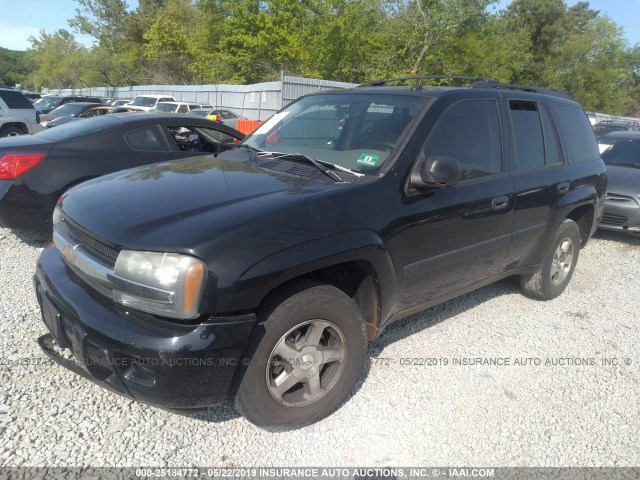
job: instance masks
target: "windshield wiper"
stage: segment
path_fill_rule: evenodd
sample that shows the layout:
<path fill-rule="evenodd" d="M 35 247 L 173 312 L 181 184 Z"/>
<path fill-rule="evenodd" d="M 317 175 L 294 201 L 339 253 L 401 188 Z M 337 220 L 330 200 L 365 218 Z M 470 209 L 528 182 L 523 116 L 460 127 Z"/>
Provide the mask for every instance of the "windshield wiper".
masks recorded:
<path fill-rule="evenodd" d="M 342 171 L 350 174 L 356 177 L 364 176 L 364 174 L 358 173 L 352 170 L 330 162 L 322 160 L 318 160 L 301 153 L 291 153 L 277 152 L 261 151 L 257 153 L 275 158 L 289 158 L 293 160 L 301 160 L 309 163 L 315 166 L 316 168 L 329 177 L 338 182 L 344 182 L 344 180 L 331 169 Z"/>

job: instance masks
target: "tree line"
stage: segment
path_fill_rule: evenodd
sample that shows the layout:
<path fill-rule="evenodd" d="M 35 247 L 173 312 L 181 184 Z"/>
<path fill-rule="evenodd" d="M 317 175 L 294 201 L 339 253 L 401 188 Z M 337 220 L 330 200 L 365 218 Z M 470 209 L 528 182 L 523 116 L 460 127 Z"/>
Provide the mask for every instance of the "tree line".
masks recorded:
<path fill-rule="evenodd" d="M 506 9 L 498 10 L 496 0 L 142 0 L 132 11 L 124 0 L 77 0 L 75 16 L 69 20 L 69 28 L 30 37 L 31 48 L 16 60 L 14 52 L 0 50 L 0 67 L 9 55 L 10 77 L 31 88 L 67 88 L 153 84 L 253 83 L 278 79 L 282 72 L 303 76 L 361 83 L 373 79 L 412 75 L 444 74 L 490 77 L 500 81 L 534 85 L 567 91 L 588 110 L 634 116 L 640 115 L 640 45 L 627 45 L 621 28 L 607 16 L 591 8 L 587 1 L 570 6 L 563 0 L 514 0 Z M 73 34 L 91 35 L 96 41 L 90 48 L 79 43 Z"/>

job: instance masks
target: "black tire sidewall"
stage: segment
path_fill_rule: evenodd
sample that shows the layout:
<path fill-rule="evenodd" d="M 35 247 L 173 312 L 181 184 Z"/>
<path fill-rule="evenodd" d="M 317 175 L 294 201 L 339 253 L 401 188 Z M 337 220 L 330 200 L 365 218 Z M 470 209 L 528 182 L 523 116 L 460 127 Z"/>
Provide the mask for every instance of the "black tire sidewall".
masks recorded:
<path fill-rule="evenodd" d="M 235 398 L 236 407 L 250 421 L 258 426 L 274 431 L 290 430 L 311 424 L 325 417 L 336 410 L 353 389 L 361 374 L 365 358 L 367 341 L 365 323 L 359 310 L 351 299 L 335 287 L 324 285 L 318 285 L 299 292 L 286 299 L 273 310 L 262 324 L 258 325 L 251 339 L 244 358 L 249 359 L 249 365 L 245 366 Z M 329 392 L 313 403 L 298 407 L 288 407 L 277 402 L 267 390 L 266 379 L 266 366 L 272 351 L 276 344 L 285 333 L 303 322 L 315 319 L 321 319 L 332 323 L 341 330 L 344 336 L 347 349 L 342 373 Z"/>
<path fill-rule="evenodd" d="M 8 137 L 10 134 L 15 132 L 19 135 L 25 135 L 24 131 L 17 127 L 8 126 L 0 129 L 0 138 Z"/>
<path fill-rule="evenodd" d="M 572 277 L 577 264 L 580 248 L 580 233 L 577 224 L 571 220 L 564 220 L 562 224 L 560 225 L 545 257 L 543 267 L 541 272 L 542 276 L 542 286 L 544 294 L 547 299 L 552 299 L 562 294 Z M 559 246 L 566 238 L 570 238 L 573 244 L 574 251 L 571 268 L 563 281 L 555 286 L 551 280 L 551 267 L 555 252 Z"/>

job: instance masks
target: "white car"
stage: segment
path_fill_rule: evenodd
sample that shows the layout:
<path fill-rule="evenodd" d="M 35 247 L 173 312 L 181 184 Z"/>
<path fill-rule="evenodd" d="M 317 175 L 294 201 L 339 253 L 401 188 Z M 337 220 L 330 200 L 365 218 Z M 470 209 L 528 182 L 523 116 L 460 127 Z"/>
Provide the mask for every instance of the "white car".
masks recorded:
<path fill-rule="evenodd" d="M 39 116 L 30 100 L 23 94 L 17 90 L 9 88 L 0 88 L 0 137 L 5 137 L 36 133 L 44 129 L 39 123 L 40 121 Z"/>
<path fill-rule="evenodd" d="M 170 96 L 162 95 L 140 95 L 131 100 L 127 105 L 138 107 L 143 110 L 150 110 L 155 107 L 158 102 L 173 102 L 175 101 L 174 97 Z"/>
<path fill-rule="evenodd" d="M 155 106 L 150 110 L 154 111 L 166 113 L 187 113 L 194 109 L 209 108 L 214 108 L 209 105 L 193 103 L 172 101 L 170 102 L 164 101 L 160 101 L 162 102 L 157 102 Z"/>

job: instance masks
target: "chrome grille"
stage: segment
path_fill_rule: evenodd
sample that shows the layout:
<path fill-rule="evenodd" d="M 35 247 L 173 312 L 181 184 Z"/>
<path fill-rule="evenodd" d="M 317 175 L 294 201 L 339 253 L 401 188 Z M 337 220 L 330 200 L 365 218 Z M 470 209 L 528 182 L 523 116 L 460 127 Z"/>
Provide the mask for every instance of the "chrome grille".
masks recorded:
<path fill-rule="evenodd" d="M 68 222 L 64 222 L 71 236 L 79 243 L 83 244 L 85 251 L 92 256 L 96 256 L 108 266 L 114 266 L 118 256 L 119 251 L 110 247 L 88 235 L 78 228 L 75 227 Z"/>

